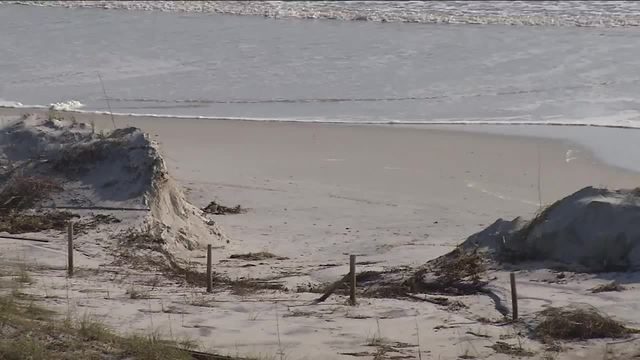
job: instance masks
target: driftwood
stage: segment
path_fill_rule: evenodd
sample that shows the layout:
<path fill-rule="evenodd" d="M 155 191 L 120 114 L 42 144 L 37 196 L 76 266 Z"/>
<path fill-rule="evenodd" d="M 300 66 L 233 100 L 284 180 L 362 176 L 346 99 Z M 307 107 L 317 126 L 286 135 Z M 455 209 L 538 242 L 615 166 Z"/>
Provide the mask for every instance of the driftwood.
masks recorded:
<path fill-rule="evenodd" d="M 317 304 L 323 302 L 330 296 L 343 284 L 348 281 L 349 281 L 350 274 L 346 274 L 339 280 L 330 285 L 325 291 L 323 295 L 319 298 L 314 301 L 314 304 Z"/>
<path fill-rule="evenodd" d="M 15 240 L 28 241 L 41 242 L 46 243 L 50 242 L 49 240 L 32 238 L 26 237 L 19 237 L 2 235 L 1 237 L 0 235 L 0 239 L 6 239 Z"/>
<path fill-rule="evenodd" d="M 408 293 L 404 293 L 403 295 L 410 299 L 432 303 L 438 305 L 445 306 L 450 304 L 449 299 L 442 297 L 430 297 L 426 296 L 422 297 L 412 294 Z"/>
<path fill-rule="evenodd" d="M 415 295 L 405 291 L 401 291 L 403 292 L 397 294 L 398 296 L 420 301 L 423 301 L 442 306 L 452 305 L 449 299 L 442 297 L 433 297 L 425 296 L 423 297 Z M 321 297 L 315 300 L 314 300 L 313 304 L 317 304 L 323 302 L 337 290 L 343 284 L 348 282 L 350 278 L 350 274 L 345 275 L 339 280 L 329 285 Z"/>
<path fill-rule="evenodd" d="M 42 209 L 51 209 L 74 210 L 94 210 L 115 211 L 151 211 L 151 208 L 139 208 L 117 207 L 93 206 L 43 206 Z"/>
<path fill-rule="evenodd" d="M 180 347 L 172 346 L 168 346 L 179 351 L 185 352 L 189 354 L 192 359 L 197 360 L 245 360 L 245 358 L 232 357 L 228 356 L 209 353 L 193 350 L 185 349 Z"/>

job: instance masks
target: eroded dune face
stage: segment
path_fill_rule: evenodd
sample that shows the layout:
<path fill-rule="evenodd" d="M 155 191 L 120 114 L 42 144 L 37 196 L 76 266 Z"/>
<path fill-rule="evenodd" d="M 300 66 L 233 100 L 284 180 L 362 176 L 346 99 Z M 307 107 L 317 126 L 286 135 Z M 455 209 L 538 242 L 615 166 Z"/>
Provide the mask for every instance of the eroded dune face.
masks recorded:
<path fill-rule="evenodd" d="M 463 245 L 467 248 L 478 247 L 485 249 L 497 259 L 511 262 L 526 261 L 547 261 L 572 266 L 589 271 L 606 271 L 629 270 L 640 268 L 640 190 L 611 190 L 586 187 L 548 207 L 535 218 L 527 222 L 519 218 L 509 221 L 500 219 L 486 229 L 468 238 Z"/>
<path fill-rule="evenodd" d="M 140 211 L 139 224 L 163 239 L 167 247 L 193 249 L 227 239 L 219 227 L 204 218 L 200 210 L 188 202 L 180 188 L 172 179 L 157 144 L 139 129 L 130 127 L 106 133 L 96 133 L 91 126 L 74 121 L 31 115 L 0 131 L 0 161 L 2 165 L 2 185 L 21 183 L 23 179 L 55 184 L 52 190 L 33 200 L 28 207 L 98 207 L 144 209 L 148 211 Z"/>

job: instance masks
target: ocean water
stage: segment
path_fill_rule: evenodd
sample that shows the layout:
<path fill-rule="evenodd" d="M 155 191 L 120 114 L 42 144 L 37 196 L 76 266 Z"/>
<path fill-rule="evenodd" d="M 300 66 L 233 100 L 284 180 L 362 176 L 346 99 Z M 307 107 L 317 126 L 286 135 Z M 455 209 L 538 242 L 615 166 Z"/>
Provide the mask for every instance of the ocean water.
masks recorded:
<path fill-rule="evenodd" d="M 123 113 L 255 119 L 340 122 L 457 123 L 524 123 L 579 124 L 640 127 L 640 4 L 635 2 L 602 1 L 538 2 L 264 2 L 27 2 L 0 5 L 0 105 L 55 105 L 61 108 L 79 108 L 88 111 L 106 111 L 109 104 L 113 112 Z"/>

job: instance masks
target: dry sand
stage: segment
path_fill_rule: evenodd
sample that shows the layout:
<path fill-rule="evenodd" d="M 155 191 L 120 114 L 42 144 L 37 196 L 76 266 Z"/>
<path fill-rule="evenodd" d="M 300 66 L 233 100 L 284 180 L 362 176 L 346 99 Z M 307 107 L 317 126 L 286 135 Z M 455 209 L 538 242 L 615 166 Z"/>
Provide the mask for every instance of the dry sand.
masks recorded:
<path fill-rule="evenodd" d="M 389 259 L 404 258 L 403 262 L 415 261 L 419 263 L 446 250 L 499 217 L 530 216 L 538 210 L 540 198 L 544 206 L 589 185 L 617 188 L 634 188 L 640 184 L 640 175 L 606 166 L 594 160 L 587 150 L 573 144 L 550 140 L 438 130 L 367 126 L 219 121 L 134 117 L 117 117 L 116 124 L 136 126 L 156 136 L 174 176 L 190 191 L 190 198 L 197 205 L 204 205 L 215 198 L 228 205 L 240 204 L 255 210 L 241 217 L 228 217 L 219 219 L 235 239 L 245 241 L 259 249 L 265 248 L 285 256 L 326 257 L 325 252 L 340 254 L 355 253 Z M 413 246 L 397 256 L 381 252 L 376 246 L 393 247 L 390 251 L 399 252 L 411 241 L 437 248 L 433 253 L 415 252 Z M 110 128 L 108 117 L 95 116 L 101 126 Z M 579 154 L 567 163 L 567 152 Z M 304 245 L 302 255 L 292 243 Z"/>
<path fill-rule="evenodd" d="M 117 126 L 137 126 L 156 137 L 173 176 L 187 189 L 187 197 L 200 207 L 215 199 L 226 205 L 238 204 L 250 209 L 246 214 L 215 217 L 232 240 L 229 246 L 216 252 L 215 270 L 236 277 L 281 277 L 293 290 L 298 284 L 334 281 L 347 271 L 348 254 L 359 254 L 360 270 L 402 265 L 419 265 L 443 253 L 500 217 L 531 216 L 539 209 L 539 201 L 546 205 L 587 185 L 632 189 L 640 184 L 640 175 L 597 163 L 585 148 L 563 141 L 473 133 L 442 130 L 389 127 L 198 120 L 116 116 Z M 49 293 L 70 291 L 71 305 L 66 300 L 48 301 L 62 309 L 75 308 L 103 317 L 112 326 L 125 330 L 157 330 L 173 336 L 189 336 L 207 347 L 223 353 L 277 357 L 281 349 L 288 359 L 354 359 L 346 352 L 376 352 L 369 344 L 378 336 L 389 343 L 400 342 L 414 344 L 406 349 L 395 343 L 397 352 L 416 358 L 417 322 L 423 358 L 455 359 L 465 354 L 482 358 L 509 359 L 509 355 L 497 354 L 486 347 L 499 339 L 522 341 L 542 359 L 542 345 L 521 339 L 512 328 L 479 324 L 478 317 L 499 318 L 490 299 L 480 296 L 462 297 L 470 308 L 453 313 L 432 304 L 380 299 L 363 299 L 356 309 L 345 305 L 345 299 L 336 295 L 324 306 L 307 306 L 313 294 L 293 293 L 247 294 L 241 297 L 228 294 L 203 295 L 201 291 L 167 284 L 165 288 L 152 288 L 152 300 L 130 300 L 124 293 L 134 283 L 142 287 L 134 275 L 115 274 L 66 280 L 63 271 L 51 271 L 45 275 Z M 537 311 L 544 303 L 563 304 L 576 300 L 591 303 L 634 324 L 640 324 L 640 316 L 632 315 L 634 291 L 588 296 L 586 290 L 603 278 L 575 275 L 569 285 L 540 282 L 556 275 L 542 270 L 520 275 L 531 280 L 521 289 L 522 313 Z M 2 257 L 29 261 L 46 253 L 49 262 L 64 265 L 64 252 L 42 251 L 41 247 L 2 241 Z M 559 359 L 602 359 L 603 343 L 589 342 L 568 346 L 574 350 L 558 354 Z M 252 252 L 265 250 L 290 259 L 256 262 L 246 268 L 246 262 L 226 259 L 230 253 Z M 111 128 L 109 116 L 75 113 L 79 121 L 96 121 L 98 128 Z M 507 275 L 497 272 L 494 288 L 506 298 Z M 0 118 L 6 119 L 37 110 L 1 109 Z M 80 259 L 79 264 L 97 268 L 102 259 Z M 195 298 L 207 300 L 208 307 L 194 306 Z M 467 331 L 485 333 L 489 338 L 467 335 Z"/>

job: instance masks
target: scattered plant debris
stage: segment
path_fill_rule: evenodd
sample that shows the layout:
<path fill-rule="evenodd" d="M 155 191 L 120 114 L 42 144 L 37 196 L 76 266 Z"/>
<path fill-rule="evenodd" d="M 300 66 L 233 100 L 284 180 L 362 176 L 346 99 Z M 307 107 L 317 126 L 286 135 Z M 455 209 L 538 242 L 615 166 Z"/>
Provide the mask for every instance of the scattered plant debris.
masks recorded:
<path fill-rule="evenodd" d="M 149 299 L 151 295 L 147 291 L 139 289 L 135 287 L 131 287 L 126 291 L 126 295 L 128 295 L 130 299 Z"/>
<path fill-rule="evenodd" d="M 88 231 L 86 230 L 94 229 L 101 225 L 116 224 L 121 222 L 121 220 L 109 214 L 97 214 L 85 220 L 81 220 L 75 223 L 74 224 L 74 231 L 76 234 L 85 233 Z"/>
<path fill-rule="evenodd" d="M 123 232 L 120 236 L 120 245 L 131 246 L 135 249 L 145 249 L 160 250 L 161 246 L 166 242 L 160 237 L 155 235 L 148 229 L 143 230 L 139 229 L 132 228 Z"/>
<path fill-rule="evenodd" d="M 478 250 L 466 251 L 461 248 L 457 248 L 456 250 L 431 262 L 427 267 L 415 273 L 412 277 L 405 281 L 404 286 L 408 288 L 411 293 L 432 293 L 448 295 L 464 295 L 475 294 L 481 292 L 486 284 L 482 279 L 486 272 L 485 258 Z"/>
<path fill-rule="evenodd" d="M 258 261 L 270 259 L 283 260 L 289 259 L 286 257 L 281 257 L 273 254 L 269 252 L 263 252 L 250 253 L 240 254 L 233 254 L 228 258 L 233 259 L 237 259 L 249 261 Z"/>
<path fill-rule="evenodd" d="M 0 191 L 0 213 L 5 213 L 15 211 L 21 211 L 35 207 L 40 202 L 48 198 L 52 193 L 64 190 L 59 183 L 52 179 L 43 177 L 31 176 L 13 176 L 6 182 Z"/>
<path fill-rule="evenodd" d="M 56 159 L 52 163 L 53 170 L 66 175 L 71 176 L 83 175 L 95 164 L 106 159 L 118 149 L 126 146 L 125 142 L 119 139 L 101 139 L 103 140 L 91 142 L 84 142 L 67 146 L 62 148 Z"/>
<path fill-rule="evenodd" d="M 207 276 L 205 272 L 199 271 L 193 263 L 177 260 L 164 246 L 165 242 L 161 237 L 156 235 L 149 229 L 130 229 L 120 234 L 120 245 L 116 251 L 116 265 L 122 265 L 127 264 L 139 269 L 153 270 L 162 272 L 167 278 L 183 282 L 200 287 L 207 287 Z M 285 291 L 286 287 L 282 283 L 261 279 L 253 279 L 243 278 L 233 279 L 214 272 L 212 281 L 214 288 L 229 290 L 234 294 L 241 295 L 262 290 L 274 290 Z"/>
<path fill-rule="evenodd" d="M 230 288 L 232 294 L 240 296 L 245 296 L 245 295 L 254 293 L 259 290 L 277 290 L 282 291 L 287 290 L 282 284 L 263 280 L 242 278 L 233 280 L 229 279 L 223 279 L 225 285 Z"/>
<path fill-rule="evenodd" d="M 559 308 L 551 307 L 540 312 L 543 319 L 534 329 L 535 335 L 545 341 L 558 339 L 567 340 L 583 340 L 597 338 L 621 338 L 638 331 L 626 327 L 622 324 L 601 313 L 597 309 L 590 307 L 573 307 Z"/>
<path fill-rule="evenodd" d="M 625 288 L 614 281 L 610 282 L 610 283 L 597 286 L 589 290 L 593 293 L 610 292 L 619 292 L 625 290 Z"/>
<path fill-rule="evenodd" d="M 512 356 L 526 357 L 530 357 L 534 355 L 534 353 L 530 351 L 526 350 L 520 346 L 512 345 L 502 341 L 497 341 L 496 343 L 488 347 L 495 351 L 495 352 Z"/>
<path fill-rule="evenodd" d="M 238 214 L 245 213 L 246 209 L 242 208 L 239 204 L 234 207 L 228 207 L 220 204 L 215 201 L 211 201 L 206 207 L 201 210 L 207 214 L 219 215 Z"/>
<path fill-rule="evenodd" d="M 483 334 L 479 333 L 469 330 L 470 331 L 466 331 L 466 335 L 467 334 L 482 338 L 490 338 L 492 337 L 486 334 Z"/>
<path fill-rule="evenodd" d="M 65 231 L 68 223 L 71 219 L 80 217 L 79 216 L 65 211 L 52 211 L 48 212 L 29 214 L 12 212 L 0 217 L 0 232 L 6 232 L 10 234 L 19 234 L 40 232 L 50 230 Z"/>

